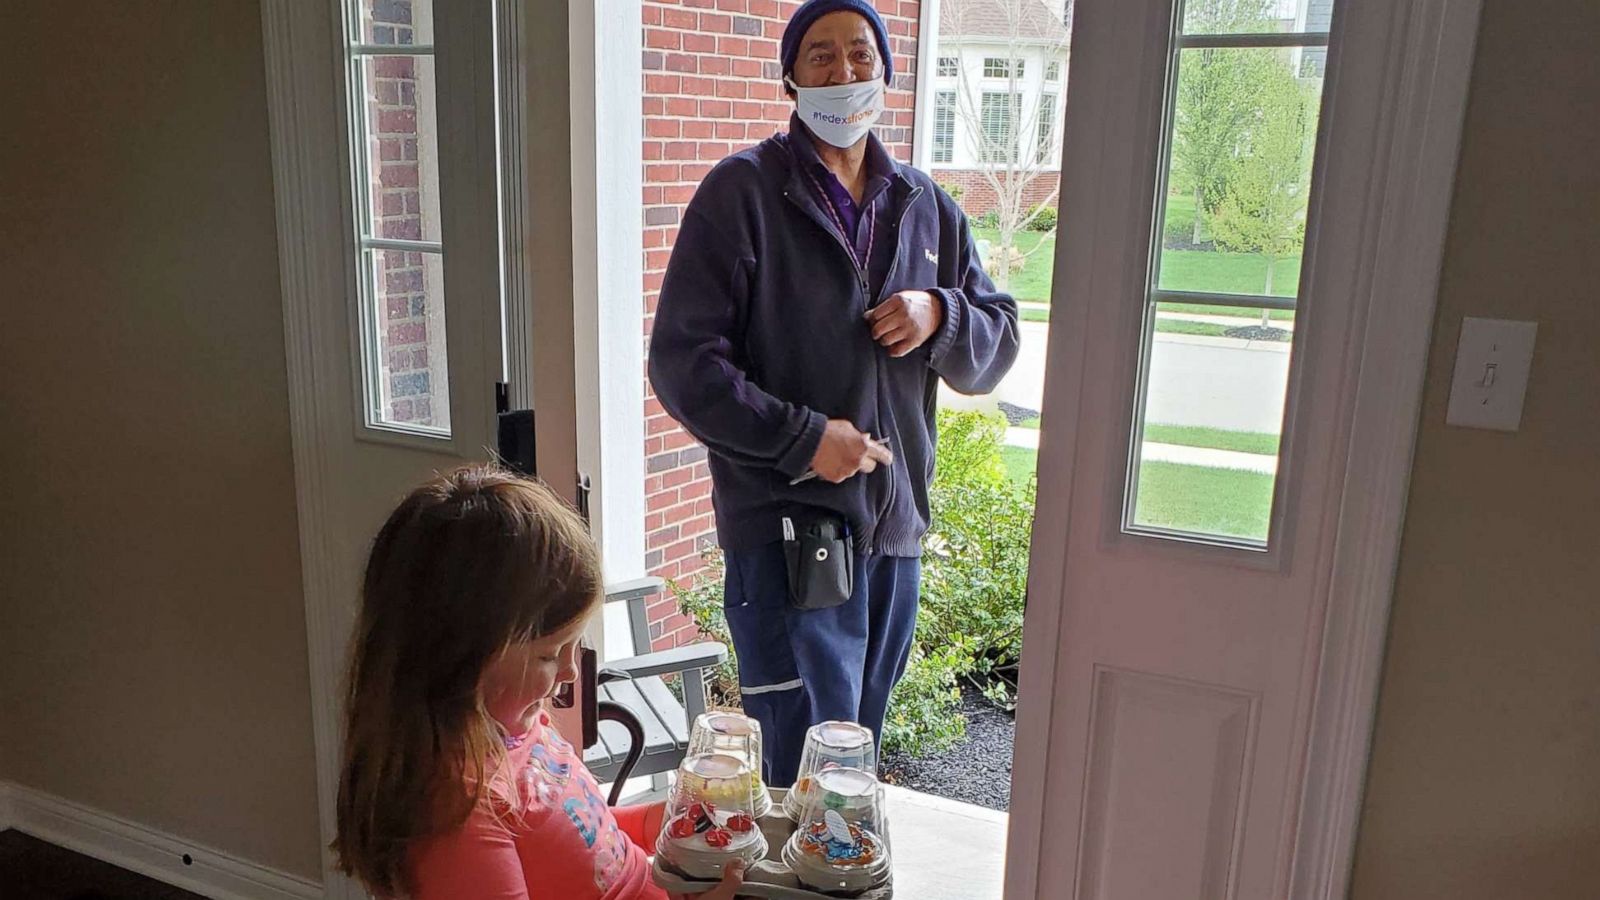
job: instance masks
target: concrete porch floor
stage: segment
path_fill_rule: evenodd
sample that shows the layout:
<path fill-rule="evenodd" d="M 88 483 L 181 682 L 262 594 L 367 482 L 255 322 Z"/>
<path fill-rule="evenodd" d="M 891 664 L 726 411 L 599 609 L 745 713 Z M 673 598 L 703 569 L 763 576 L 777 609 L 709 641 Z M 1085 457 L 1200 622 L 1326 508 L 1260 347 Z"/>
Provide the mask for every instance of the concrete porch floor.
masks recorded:
<path fill-rule="evenodd" d="M 894 865 L 895 896 L 925 900 L 1001 900 L 1008 814 L 893 786 L 886 786 Z"/>

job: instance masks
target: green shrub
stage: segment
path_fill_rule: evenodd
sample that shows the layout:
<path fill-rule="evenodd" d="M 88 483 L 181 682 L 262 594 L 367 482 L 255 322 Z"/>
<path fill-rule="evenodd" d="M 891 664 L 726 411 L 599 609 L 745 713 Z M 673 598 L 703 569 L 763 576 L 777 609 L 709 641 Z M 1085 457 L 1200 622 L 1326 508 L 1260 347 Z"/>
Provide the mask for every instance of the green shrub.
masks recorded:
<path fill-rule="evenodd" d="M 670 580 L 668 586 L 682 612 L 691 618 L 707 638 L 724 644 L 728 649 L 728 659 L 706 673 L 707 702 L 710 706 L 742 710 L 742 701 L 739 689 L 737 660 L 724 612 L 723 589 L 725 574 L 725 564 L 720 548 L 710 547 L 701 555 L 707 565 L 686 585 Z"/>
<path fill-rule="evenodd" d="M 1037 480 L 1018 485 L 1006 477 L 1001 454 L 1006 425 L 1004 419 L 979 413 L 944 410 L 939 415 L 940 437 L 937 472 L 930 496 L 933 524 L 925 539 L 921 610 L 917 640 L 922 647 L 957 653 L 956 673 L 1009 705 L 1010 687 L 996 677 L 1015 667 L 1020 657 L 1029 550 Z"/>
<path fill-rule="evenodd" d="M 895 687 L 884 724 L 882 740 L 885 751 L 905 753 L 914 757 L 923 756 L 949 748 L 965 736 L 967 722 L 960 709 L 961 695 L 958 683 L 958 672 L 964 660 L 956 651 L 931 651 L 919 646 L 914 649 L 903 678 Z"/>
<path fill-rule="evenodd" d="M 1033 218 L 1028 222 L 1027 230 L 1033 232 L 1050 232 L 1055 231 L 1058 225 L 1058 212 L 1056 208 L 1046 205 L 1040 205 L 1033 214 Z"/>

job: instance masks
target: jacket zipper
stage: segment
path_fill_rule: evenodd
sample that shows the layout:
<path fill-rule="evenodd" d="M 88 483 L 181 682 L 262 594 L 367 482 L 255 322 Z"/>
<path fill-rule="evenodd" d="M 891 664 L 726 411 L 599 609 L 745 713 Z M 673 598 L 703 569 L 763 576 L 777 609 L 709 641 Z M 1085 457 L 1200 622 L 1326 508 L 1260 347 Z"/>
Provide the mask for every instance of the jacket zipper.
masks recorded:
<path fill-rule="evenodd" d="M 894 237 L 896 250 L 891 262 L 891 267 L 886 276 L 883 288 L 876 302 L 881 303 L 885 299 L 883 292 L 888 290 L 898 268 L 904 223 L 911 209 L 924 192 L 922 186 L 915 186 L 902 208 L 896 224 Z M 897 494 L 895 480 L 892 476 L 888 479 L 888 488 L 884 504 L 880 511 L 879 517 L 881 521 L 887 513 L 891 511 Z M 896 420 L 896 446 L 901 446 Z M 877 533 L 875 528 L 874 539 L 876 543 Z"/>
<path fill-rule="evenodd" d="M 882 291 L 874 302 L 866 269 L 846 242 L 845 237 L 823 222 L 819 222 L 827 232 L 835 237 L 835 243 L 839 245 L 856 273 L 863 305 L 863 313 L 883 301 Z M 886 291 L 898 267 L 904 223 L 912 207 L 924 192 L 922 186 L 914 186 L 903 205 L 895 227 L 895 252 L 883 286 Z M 884 501 L 878 509 L 880 521 L 892 507 L 896 493 L 894 478 L 889 474 Z M 786 189 L 783 195 L 815 221 L 819 221 Z M 873 539 L 876 546 L 878 528 L 874 525 Z M 877 362 L 882 382 L 882 360 Z M 871 551 L 876 552 L 878 547 L 874 546 Z M 865 265 L 870 266 L 870 258 Z"/>

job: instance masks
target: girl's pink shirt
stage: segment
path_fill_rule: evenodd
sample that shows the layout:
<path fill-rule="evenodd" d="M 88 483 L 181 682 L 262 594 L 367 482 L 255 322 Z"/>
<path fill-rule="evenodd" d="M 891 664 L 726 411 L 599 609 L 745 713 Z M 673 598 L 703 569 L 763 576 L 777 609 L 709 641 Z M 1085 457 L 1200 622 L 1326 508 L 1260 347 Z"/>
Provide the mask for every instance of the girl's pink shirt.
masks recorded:
<path fill-rule="evenodd" d="M 496 783 L 516 785 L 517 809 L 509 811 L 504 799 L 481 805 L 458 830 L 420 842 L 409 854 L 415 900 L 667 900 L 667 895 L 651 881 L 647 854 L 653 851 L 663 812 L 661 804 L 609 809 L 594 779 L 570 744 L 558 735 L 542 710 L 527 734 L 507 740 L 509 770 Z"/>

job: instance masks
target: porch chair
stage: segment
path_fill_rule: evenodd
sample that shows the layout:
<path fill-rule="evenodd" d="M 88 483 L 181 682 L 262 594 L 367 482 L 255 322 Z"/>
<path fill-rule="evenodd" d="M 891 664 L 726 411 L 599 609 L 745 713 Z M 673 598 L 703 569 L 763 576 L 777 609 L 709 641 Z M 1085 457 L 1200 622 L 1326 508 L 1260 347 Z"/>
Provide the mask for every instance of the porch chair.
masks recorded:
<path fill-rule="evenodd" d="M 706 710 L 705 670 L 727 659 L 727 649 L 722 643 L 704 642 L 656 652 L 637 653 L 651 644 L 646 605 L 665 587 L 661 578 L 649 577 L 607 587 L 605 599 L 607 606 L 626 603 L 633 656 L 601 662 L 590 656 L 585 662 L 581 688 L 584 728 L 584 761 L 599 782 L 614 782 L 609 802 L 615 804 L 628 777 L 663 774 L 675 770 L 687 752 L 690 728 L 695 718 Z M 664 682 L 663 676 L 681 674 L 682 702 Z"/>

